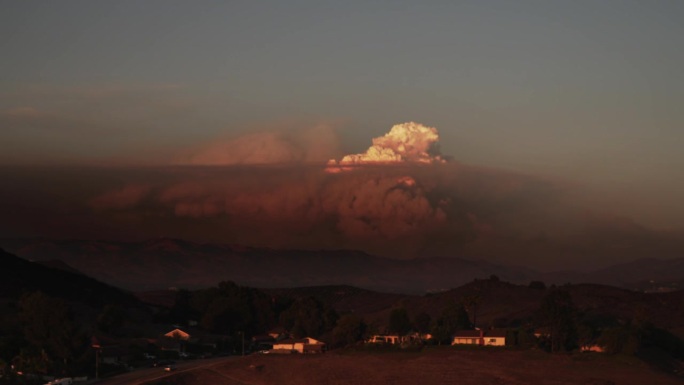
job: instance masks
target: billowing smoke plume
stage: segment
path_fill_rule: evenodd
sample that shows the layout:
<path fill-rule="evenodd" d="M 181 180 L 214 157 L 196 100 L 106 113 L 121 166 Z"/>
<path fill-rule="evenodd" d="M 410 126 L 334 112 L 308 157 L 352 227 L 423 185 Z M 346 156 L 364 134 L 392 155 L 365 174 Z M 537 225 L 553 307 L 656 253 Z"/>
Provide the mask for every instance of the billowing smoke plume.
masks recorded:
<path fill-rule="evenodd" d="M 367 164 L 400 163 L 406 162 L 415 163 L 443 163 L 444 159 L 437 153 L 436 146 L 439 136 L 436 128 L 413 122 L 408 122 L 394 125 L 388 133 L 381 137 L 373 138 L 372 145 L 365 153 L 348 155 L 344 156 L 339 162 L 331 159 L 329 171 L 334 171 L 334 165 L 345 166 Z"/>
<path fill-rule="evenodd" d="M 256 133 L 249 134 L 226 140 L 217 140 L 203 147 L 181 160 L 181 163 L 195 165 L 238 165 L 300 163 L 311 163 L 324 162 L 337 153 L 338 139 L 330 125 L 320 124 L 310 127 L 284 127 L 267 129 Z"/>
<path fill-rule="evenodd" d="M 128 228 L 137 237 L 139 228 L 155 229 L 155 234 L 195 240 L 283 248 L 357 249 L 384 256 L 409 258 L 430 255 L 449 255 L 479 257 L 503 261 L 559 267 L 555 260 L 592 262 L 597 255 L 618 260 L 628 252 L 635 257 L 647 251 L 667 255 L 682 248 L 680 241 L 654 243 L 655 234 L 637 227 L 618 228 L 613 222 L 591 220 L 566 193 L 568 187 L 556 181 L 494 169 L 486 169 L 445 161 L 434 148 L 439 139 L 437 129 L 410 122 L 394 126 L 385 136 L 373 139 L 373 145 L 363 154 L 349 155 L 326 167 L 323 158 L 333 142 L 330 130 L 302 130 L 295 133 L 265 133 L 246 136 L 204 149 L 192 161 L 197 164 L 224 164 L 230 167 L 183 167 L 145 171 L 123 183 L 110 184 L 88 199 L 90 210 L 108 227 L 115 227 L 119 233 Z M 253 163 L 287 163 L 276 167 L 252 167 Z M 84 220 L 90 229 L 94 220 Z"/>

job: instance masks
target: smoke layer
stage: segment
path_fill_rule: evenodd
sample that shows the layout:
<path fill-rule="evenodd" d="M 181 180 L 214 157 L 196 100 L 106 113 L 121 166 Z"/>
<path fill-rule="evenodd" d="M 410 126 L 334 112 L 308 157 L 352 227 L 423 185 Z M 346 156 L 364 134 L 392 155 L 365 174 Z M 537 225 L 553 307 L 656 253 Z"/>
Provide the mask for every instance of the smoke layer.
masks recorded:
<path fill-rule="evenodd" d="M 11 220 L 0 221 L 6 235 L 142 239 L 159 236 L 174 237 L 203 242 L 231 243 L 279 248 L 332 249 L 355 249 L 393 258 L 440 256 L 478 257 L 505 263 L 526 264 L 541 268 L 592 267 L 653 254 L 662 257 L 679 256 L 684 249 L 682 238 L 659 233 L 624 218 L 605 215 L 599 208 L 583 209 L 576 199 L 575 187 L 544 178 L 505 171 L 447 162 L 433 150 L 438 138 L 436 129 L 413 123 L 395 125 L 387 135 L 375 139 L 367 153 L 344 157 L 334 168 L 348 172 L 331 173 L 324 162 L 305 164 L 308 160 L 321 160 L 328 153 L 315 145 L 332 142 L 329 135 L 306 137 L 306 129 L 290 135 L 282 132 L 257 134 L 211 146 L 197 153 L 197 163 L 228 164 L 222 167 L 180 166 L 147 169 L 43 171 L 33 173 L 5 170 L 0 191 L 0 208 Z M 246 151 L 255 148 L 279 149 L 283 151 Z"/>
<path fill-rule="evenodd" d="M 224 140 L 217 140 L 202 147 L 185 159 L 180 163 L 195 165 L 243 165 L 324 162 L 337 153 L 337 137 L 331 126 L 326 124 L 320 124 L 309 127 L 305 126 L 296 128 L 287 127 L 262 131 Z"/>

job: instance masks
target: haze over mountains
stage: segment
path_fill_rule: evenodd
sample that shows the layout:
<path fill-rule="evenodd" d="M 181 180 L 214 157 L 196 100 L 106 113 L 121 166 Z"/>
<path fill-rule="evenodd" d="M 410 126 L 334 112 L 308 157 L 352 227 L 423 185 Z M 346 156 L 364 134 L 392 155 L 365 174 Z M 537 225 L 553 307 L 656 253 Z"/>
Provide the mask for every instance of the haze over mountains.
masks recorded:
<path fill-rule="evenodd" d="M 525 267 L 490 263 L 486 261 L 457 258 L 422 258 L 407 260 L 388 259 L 350 250 L 282 250 L 235 245 L 195 243 L 176 239 L 160 238 L 142 242 L 127 242 L 72 240 L 8 239 L 0 240 L 0 246 L 25 259 L 52 263 L 56 260 L 97 279 L 130 290 L 150 290 L 170 287 L 191 288 L 210 287 L 221 281 L 231 280 L 243 285 L 266 288 L 311 286 L 344 284 L 379 291 L 402 293 L 419 293 L 447 290 L 464 284 L 476 278 L 486 278 L 493 274 L 505 281 L 521 284 L 540 279 L 548 284 L 581 283 L 596 283 L 643 290 L 678 288 L 684 280 L 684 259 L 642 259 L 590 272 L 566 271 L 544 273 Z"/>

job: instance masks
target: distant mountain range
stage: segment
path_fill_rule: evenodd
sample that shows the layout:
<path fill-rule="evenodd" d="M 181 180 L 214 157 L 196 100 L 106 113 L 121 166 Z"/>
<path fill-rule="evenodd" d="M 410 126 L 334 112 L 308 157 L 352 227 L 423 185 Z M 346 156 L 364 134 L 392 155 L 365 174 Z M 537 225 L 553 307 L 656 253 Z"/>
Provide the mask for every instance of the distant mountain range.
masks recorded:
<path fill-rule="evenodd" d="M 544 273 L 525 267 L 500 265 L 484 261 L 459 258 L 424 258 L 405 260 L 382 258 L 357 251 L 343 250 L 280 250 L 232 245 L 195 243 L 176 239 L 162 238 L 141 242 L 90 241 L 84 240 L 0 239 L 0 247 L 28 260 L 42 262 L 64 270 L 75 269 L 104 282 L 127 289 L 138 291 L 170 287 L 199 288 L 212 286 L 221 281 L 230 280 L 242 285 L 265 288 L 334 285 L 344 284 L 377 291 L 403 293 L 437 292 L 460 286 L 477 278 L 488 278 L 493 274 L 504 281 L 522 284 L 535 280 L 558 284 L 569 283 L 598 283 L 648 291 L 676 289 L 684 283 L 684 258 L 667 260 L 653 259 L 642 259 L 587 273 L 571 271 Z"/>

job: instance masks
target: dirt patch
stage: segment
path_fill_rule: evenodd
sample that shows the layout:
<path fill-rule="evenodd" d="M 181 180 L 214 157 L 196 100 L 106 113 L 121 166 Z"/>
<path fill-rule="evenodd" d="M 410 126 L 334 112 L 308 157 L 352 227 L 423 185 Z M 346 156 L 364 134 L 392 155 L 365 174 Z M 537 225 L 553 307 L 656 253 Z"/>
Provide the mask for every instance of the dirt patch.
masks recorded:
<path fill-rule="evenodd" d="M 339 385 L 345 384 L 394 385 L 433 384 L 486 385 L 571 385 L 604 385 L 681 384 L 683 379 L 655 371 L 641 361 L 602 355 L 551 355 L 541 352 L 501 350 L 461 350 L 433 348 L 418 352 L 404 353 L 400 352 L 378 354 L 374 353 L 341 351 L 320 355 L 250 356 L 206 369 L 183 373 L 158 381 L 153 384 L 192 385 L 199 384 L 232 385 L 238 384 L 255 385 L 277 384 L 282 385 L 320 384 Z"/>

